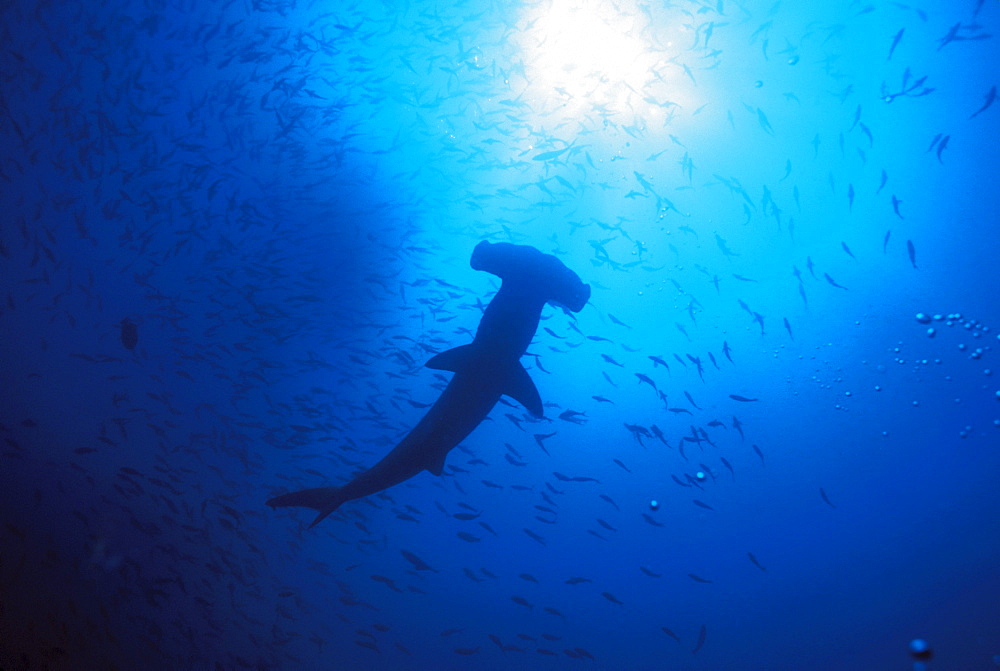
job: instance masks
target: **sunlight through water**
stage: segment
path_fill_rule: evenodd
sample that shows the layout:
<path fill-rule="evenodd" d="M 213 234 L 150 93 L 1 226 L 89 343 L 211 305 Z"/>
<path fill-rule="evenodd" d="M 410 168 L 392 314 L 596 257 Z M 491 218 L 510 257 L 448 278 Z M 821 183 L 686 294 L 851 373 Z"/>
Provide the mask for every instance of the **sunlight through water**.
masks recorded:
<path fill-rule="evenodd" d="M 663 49 L 652 42 L 649 16 L 641 11 L 635 3 L 627 0 L 618 4 L 605 0 L 587 2 L 580 0 L 551 0 L 527 8 L 520 40 L 527 80 L 531 83 L 531 94 L 545 105 L 563 109 L 566 114 L 648 115 L 651 106 L 643 101 L 647 90 L 659 77 L 657 67 L 666 57 Z"/>

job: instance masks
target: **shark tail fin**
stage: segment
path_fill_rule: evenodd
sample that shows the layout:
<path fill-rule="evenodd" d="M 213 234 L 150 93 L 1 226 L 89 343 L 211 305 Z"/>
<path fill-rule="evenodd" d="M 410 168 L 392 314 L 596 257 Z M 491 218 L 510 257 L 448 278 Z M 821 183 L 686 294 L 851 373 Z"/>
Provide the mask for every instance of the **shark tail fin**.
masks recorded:
<path fill-rule="evenodd" d="M 306 489 L 271 498 L 266 503 L 273 508 L 284 507 L 305 507 L 318 511 L 318 515 L 309 526 L 310 529 L 315 526 L 338 508 L 345 500 L 341 494 L 341 487 L 320 487 L 316 488 Z"/>

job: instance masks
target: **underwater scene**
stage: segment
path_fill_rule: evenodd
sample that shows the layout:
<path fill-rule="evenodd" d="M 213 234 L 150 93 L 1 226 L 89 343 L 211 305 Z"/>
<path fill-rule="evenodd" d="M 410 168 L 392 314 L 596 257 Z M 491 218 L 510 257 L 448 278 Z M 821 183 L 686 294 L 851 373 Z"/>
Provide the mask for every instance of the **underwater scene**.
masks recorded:
<path fill-rule="evenodd" d="M 972 671 L 1000 668 L 1000 102 L 1000 5 L 997 1 L 473 0 L 111 0 L 76 2 L 6 0 L 0 17 L 0 669 L 416 670 L 477 669 Z"/>

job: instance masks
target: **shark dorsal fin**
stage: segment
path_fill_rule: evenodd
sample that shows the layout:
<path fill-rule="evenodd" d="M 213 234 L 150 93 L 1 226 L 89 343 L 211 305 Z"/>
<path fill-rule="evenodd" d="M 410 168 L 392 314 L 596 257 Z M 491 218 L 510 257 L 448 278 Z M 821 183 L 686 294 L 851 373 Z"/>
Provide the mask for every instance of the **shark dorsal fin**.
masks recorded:
<path fill-rule="evenodd" d="M 426 363 L 426 367 L 437 370 L 444 370 L 452 372 L 457 372 L 470 364 L 474 353 L 471 345 L 464 345 L 436 354 Z"/>
<path fill-rule="evenodd" d="M 533 415 L 539 418 L 543 417 L 543 408 L 539 392 L 524 367 L 516 361 L 509 369 L 503 385 L 503 393 L 519 402 L 523 406 Z"/>

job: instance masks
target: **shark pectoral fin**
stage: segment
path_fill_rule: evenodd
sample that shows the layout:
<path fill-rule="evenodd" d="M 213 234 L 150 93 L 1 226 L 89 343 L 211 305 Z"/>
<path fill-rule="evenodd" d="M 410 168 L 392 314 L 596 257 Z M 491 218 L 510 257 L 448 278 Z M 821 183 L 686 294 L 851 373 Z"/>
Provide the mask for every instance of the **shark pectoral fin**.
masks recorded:
<path fill-rule="evenodd" d="M 508 371 L 502 388 L 504 394 L 516 400 L 536 417 L 543 418 L 543 407 L 538 390 L 527 372 L 520 363 L 515 363 Z"/>
<path fill-rule="evenodd" d="M 437 370 L 444 370 L 452 372 L 457 372 L 473 364 L 474 351 L 471 345 L 463 345 L 437 354 L 425 363 L 426 367 Z"/>
<path fill-rule="evenodd" d="M 429 464 L 427 465 L 426 470 L 436 476 L 441 476 L 445 465 L 445 460 L 447 453 L 433 456 Z"/>

